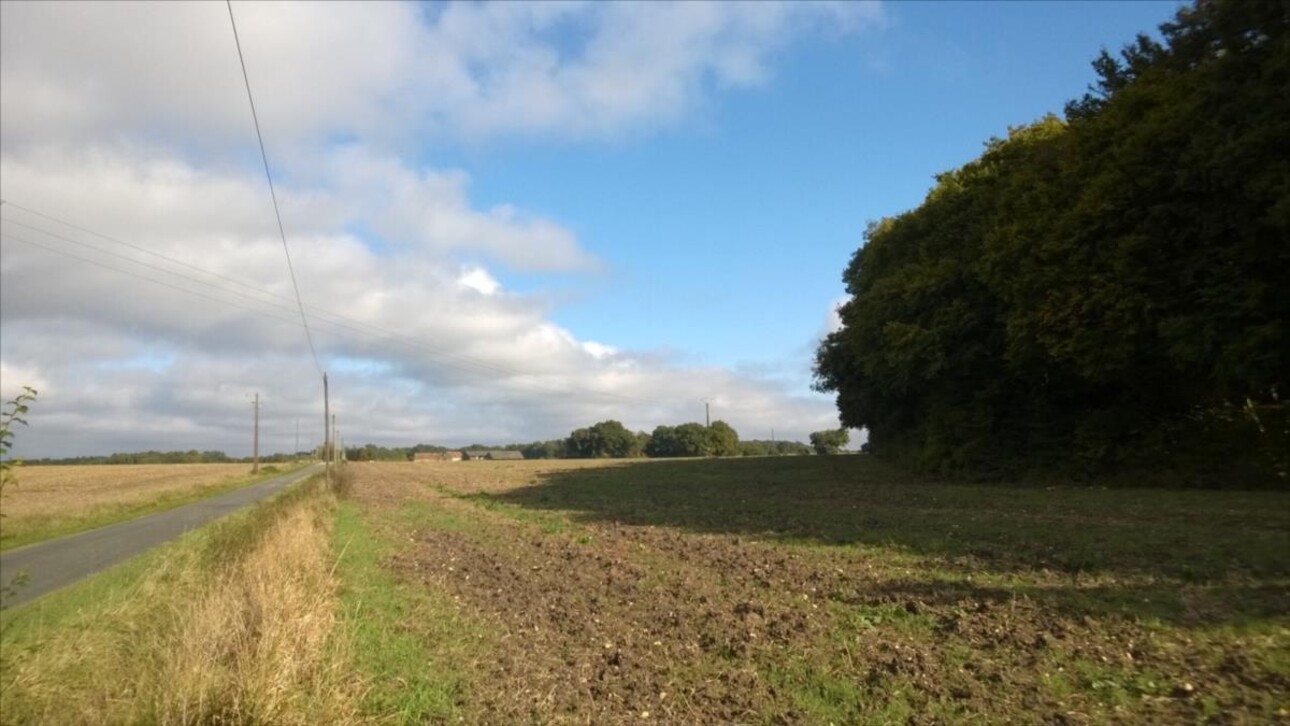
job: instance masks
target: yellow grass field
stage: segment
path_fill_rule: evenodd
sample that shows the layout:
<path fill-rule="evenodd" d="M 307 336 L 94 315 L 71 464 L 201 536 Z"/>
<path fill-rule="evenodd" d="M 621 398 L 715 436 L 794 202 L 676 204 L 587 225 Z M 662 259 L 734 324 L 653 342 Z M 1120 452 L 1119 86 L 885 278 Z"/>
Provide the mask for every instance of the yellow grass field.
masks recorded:
<path fill-rule="evenodd" d="M 250 465 L 243 463 L 219 464 L 72 465 L 23 467 L 18 470 L 17 484 L 6 488 L 0 506 L 0 547 L 4 548 L 111 522 L 163 508 L 165 504 L 196 499 L 250 481 Z"/>

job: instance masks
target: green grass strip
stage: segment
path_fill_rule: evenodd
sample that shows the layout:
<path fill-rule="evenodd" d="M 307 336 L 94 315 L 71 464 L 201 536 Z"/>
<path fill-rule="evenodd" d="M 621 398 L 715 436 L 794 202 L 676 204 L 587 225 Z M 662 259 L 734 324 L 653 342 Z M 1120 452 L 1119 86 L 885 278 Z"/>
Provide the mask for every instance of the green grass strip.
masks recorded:
<path fill-rule="evenodd" d="M 337 556 L 336 572 L 342 585 L 340 598 L 344 620 L 343 626 L 353 664 L 369 684 L 363 700 L 364 712 L 382 721 L 409 724 L 455 720 L 467 685 L 463 664 L 469 662 L 468 654 L 477 647 L 478 637 L 450 599 L 421 585 L 402 582 L 381 564 L 393 552 L 392 537 L 379 534 L 354 504 L 345 502 L 337 509 L 332 544 Z M 402 532 L 406 526 L 397 512 L 384 518 L 378 523 Z"/>

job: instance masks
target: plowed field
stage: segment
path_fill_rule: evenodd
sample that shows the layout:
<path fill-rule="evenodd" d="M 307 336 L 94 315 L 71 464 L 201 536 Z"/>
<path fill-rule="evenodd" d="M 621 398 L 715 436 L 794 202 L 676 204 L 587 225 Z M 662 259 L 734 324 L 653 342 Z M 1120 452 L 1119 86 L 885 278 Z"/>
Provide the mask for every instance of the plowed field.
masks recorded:
<path fill-rule="evenodd" d="M 452 666 L 464 676 L 454 711 L 441 717 L 473 723 L 880 723 L 993 722 L 1076 723 L 1113 721 L 1262 723 L 1288 720 L 1290 689 L 1290 496 L 1273 493 L 1176 492 L 950 486 L 904 479 L 865 457 L 623 463 L 475 462 L 355 465 L 355 504 L 393 548 L 381 565 L 401 581 L 448 599 L 479 637 Z"/>

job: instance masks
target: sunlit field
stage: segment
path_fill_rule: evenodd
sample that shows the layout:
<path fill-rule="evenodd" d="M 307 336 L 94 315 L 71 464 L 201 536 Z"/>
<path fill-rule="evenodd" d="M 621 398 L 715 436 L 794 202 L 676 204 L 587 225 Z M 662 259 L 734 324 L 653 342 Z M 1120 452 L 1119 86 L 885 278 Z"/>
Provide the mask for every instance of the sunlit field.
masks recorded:
<path fill-rule="evenodd" d="M 0 521 L 0 548 L 5 549 L 143 514 L 215 494 L 251 482 L 250 465 L 243 463 L 215 464 L 78 465 L 58 466 L 27 466 L 17 469 L 17 483 L 6 488 L 0 506 L 4 516 Z M 262 467 L 263 474 L 278 471 Z"/>

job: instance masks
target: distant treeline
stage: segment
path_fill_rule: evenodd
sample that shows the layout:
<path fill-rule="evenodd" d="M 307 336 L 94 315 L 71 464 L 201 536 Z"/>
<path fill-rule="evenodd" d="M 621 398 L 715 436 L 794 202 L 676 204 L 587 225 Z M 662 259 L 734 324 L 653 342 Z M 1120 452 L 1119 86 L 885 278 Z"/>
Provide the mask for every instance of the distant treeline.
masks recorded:
<path fill-rule="evenodd" d="M 516 443 L 497 446 L 474 444 L 456 449 L 436 445 L 420 444 L 409 447 L 385 447 L 369 444 L 347 448 L 346 455 L 350 461 L 392 461 L 412 459 L 417 453 L 442 453 L 448 451 L 506 450 L 521 452 L 525 459 L 677 457 L 777 456 L 837 453 L 847 442 L 846 430 L 819 431 L 811 435 L 812 445 L 794 441 L 740 440 L 736 431 L 722 420 L 714 421 L 709 427 L 699 423 L 685 423 L 674 426 L 660 425 L 651 433 L 631 431 L 616 420 L 607 420 L 572 432 L 568 437 L 525 444 Z"/>
<path fill-rule="evenodd" d="M 24 465 L 114 465 L 135 464 L 250 463 L 251 457 L 239 458 L 230 457 L 221 451 L 190 451 L 147 451 L 73 457 L 30 459 L 24 461 Z M 301 452 L 295 455 L 279 453 L 260 457 L 260 463 L 279 463 L 312 456 L 312 452 Z"/>

